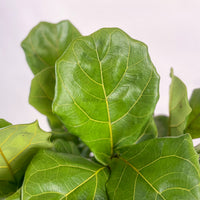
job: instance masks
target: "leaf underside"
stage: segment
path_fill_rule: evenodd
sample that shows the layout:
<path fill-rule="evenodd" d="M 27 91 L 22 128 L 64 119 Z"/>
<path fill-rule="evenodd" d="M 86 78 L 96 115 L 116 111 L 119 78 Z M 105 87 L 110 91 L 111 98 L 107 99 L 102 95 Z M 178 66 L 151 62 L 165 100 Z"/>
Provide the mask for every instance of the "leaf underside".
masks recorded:
<path fill-rule="evenodd" d="M 113 160 L 111 164 L 111 176 L 108 182 L 107 187 L 109 198 L 111 200 L 124 199 L 129 200 L 175 200 L 179 199 L 184 200 L 198 200 L 200 195 L 200 172 L 198 160 L 198 156 L 194 150 L 192 141 L 189 135 L 184 135 L 176 138 L 159 138 L 150 140 L 134 145 L 129 148 L 124 148 L 120 150 L 121 152 L 120 157 Z"/>
<path fill-rule="evenodd" d="M 129 144 L 133 144 L 140 136 L 143 132 L 144 127 L 152 116 L 158 97 L 158 93 L 159 77 L 149 57 L 146 45 L 131 38 L 121 30 L 116 28 L 102 29 L 88 36 L 78 38 L 71 43 L 68 48 L 56 63 L 56 91 L 53 106 L 53 110 L 60 118 L 70 132 L 80 137 L 83 142 L 85 142 L 94 153 L 98 161 L 105 164 L 110 162 L 110 157 L 113 155 L 115 147 L 123 146 Z"/>
<path fill-rule="evenodd" d="M 105 183 L 107 182 L 108 176 L 108 169 L 105 167 L 90 161 L 89 161 L 82 157 L 68 154 L 57 153 L 49 151 L 42 151 L 37 154 L 31 162 L 28 169 L 26 173 L 25 180 L 23 186 L 23 199 L 30 200 L 42 200 L 44 199 L 59 200 L 89 199 L 100 200 L 98 199 L 106 200 L 107 198 Z"/>

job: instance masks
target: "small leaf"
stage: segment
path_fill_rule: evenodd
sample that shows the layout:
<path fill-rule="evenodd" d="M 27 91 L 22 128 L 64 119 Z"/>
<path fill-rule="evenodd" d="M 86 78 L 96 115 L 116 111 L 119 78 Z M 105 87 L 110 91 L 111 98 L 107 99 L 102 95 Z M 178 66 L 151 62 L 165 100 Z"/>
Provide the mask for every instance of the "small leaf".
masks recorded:
<path fill-rule="evenodd" d="M 67 141 L 60 139 L 58 139 L 53 142 L 55 151 L 60 152 L 72 154 L 76 155 L 80 155 L 80 152 L 76 144 L 71 141 Z"/>
<path fill-rule="evenodd" d="M 154 117 L 154 118 L 158 131 L 158 136 L 160 137 L 164 137 L 169 136 L 169 119 L 168 117 L 163 115 L 161 115 Z"/>
<path fill-rule="evenodd" d="M 158 138 L 146 141 L 120 150 L 121 153 L 119 158 L 112 159 L 111 167 L 111 176 L 107 184 L 107 189 L 110 200 L 119 200 L 123 199 L 130 200 L 170 200 L 199 200 L 200 192 L 200 169 L 198 160 L 198 156 L 194 150 L 191 137 L 187 134 L 179 137 L 163 138 Z"/>
<path fill-rule="evenodd" d="M 56 61 L 62 54 L 72 40 L 80 35 L 79 31 L 67 20 L 60 22 L 56 24 L 54 24 L 46 22 L 41 22 L 31 30 L 27 37 L 24 40 L 21 45 L 25 53 L 27 61 L 33 73 L 36 74 L 46 68 L 53 67 L 54 67 Z"/>
<path fill-rule="evenodd" d="M 66 131 L 62 131 L 64 130 L 60 131 L 52 131 L 51 134 L 52 134 L 50 139 L 53 143 L 54 140 L 61 139 L 67 141 L 71 141 L 78 145 L 80 143 L 80 139 L 76 136 L 71 134 Z"/>
<path fill-rule="evenodd" d="M 54 144 L 54 150 L 59 151 L 57 152 L 62 152 L 74 154 L 79 155 L 81 154 L 84 157 L 90 158 L 90 156 L 89 156 L 91 151 L 90 150 L 78 137 L 69 133 L 65 131 L 59 132 L 61 131 L 53 131 L 52 133 L 51 140 Z M 60 140 L 64 141 L 63 145 L 62 142 Z"/>
<path fill-rule="evenodd" d="M 68 48 L 56 63 L 56 90 L 53 105 L 53 110 L 60 118 L 70 132 L 80 137 L 83 142 L 87 144 L 99 162 L 106 164 L 110 162 L 110 159 L 114 152 L 114 148 L 134 143 L 141 135 L 144 127 L 152 116 L 156 104 L 159 96 L 158 92 L 159 82 L 159 77 L 150 59 L 146 45 L 129 37 L 126 33 L 116 28 L 104 28 L 88 36 L 78 38 L 71 43 Z"/>
<path fill-rule="evenodd" d="M 49 67 L 51 68 L 46 68 L 37 74 L 35 76 L 32 80 L 30 92 L 29 97 L 29 103 L 34 107 L 41 113 L 47 116 L 49 121 L 49 123 L 53 130 L 59 127 L 61 128 L 63 125 L 60 121 L 55 114 L 52 113 L 52 102 L 54 97 L 55 77 L 54 67 Z"/>
<path fill-rule="evenodd" d="M 58 153 L 49 151 L 40 151 L 34 158 L 31 162 L 25 176 L 25 180 L 23 186 L 23 199 L 29 200 L 29 199 L 33 200 L 56 199 L 64 200 L 65 199 L 70 200 L 79 199 L 83 199 L 106 200 L 107 198 L 105 183 L 107 182 L 109 173 L 107 168 L 78 156 L 67 154 Z"/>
<path fill-rule="evenodd" d="M 5 126 L 13 125 L 11 123 L 3 119 L 0 119 L 0 128 L 7 127 Z"/>
<path fill-rule="evenodd" d="M 0 129 L 0 142 L 1 140 L 0 147 L 0 197 L 5 197 L 11 194 L 17 190 L 21 185 L 24 174 L 27 166 L 31 160 L 34 154 L 41 148 L 46 148 L 52 146 L 49 141 L 50 134 L 45 132 L 40 129 L 37 122 L 33 122 L 35 123 L 24 125 L 17 125 L 9 126 L 3 129 Z"/>
<path fill-rule="evenodd" d="M 185 132 L 190 133 L 193 139 L 194 138 L 200 138 L 200 89 L 195 89 L 193 92 L 189 102 L 192 109 L 192 111 L 189 116 L 188 118 L 187 125 Z"/>
<path fill-rule="evenodd" d="M 180 135 L 184 133 L 184 130 L 186 127 L 187 118 L 191 111 L 191 107 L 190 107 L 187 95 L 187 89 L 185 85 L 178 77 L 174 76 L 173 71 L 172 69 L 171 74 L 172 81 L 170 87 L 170 91 L 169 110 L 170 114 L 169 119 L 169 135 L 174 136 Z"/>
<path fill-rule="evenodd" d="M 55 62 L 61 55 L 68 46 L 72 40 L 80 36 L 80 34 L 76 28 L 68 21 L 63 21 L 57 24 L 53 24 L 45 22 L 42 22 L 35 26 L 24 41 L 22 42 L 22 46 L 26 55 L 27 61 L 31 69 L 36 76 L 32 80 L 30 93 L 29 98 L 29 103 L 34 107 L 40 112 L 48 117 L 48 120 L 52 129 L 55 129 L 59 127 L 63 126 L 59 119 L 52 113 L 52 101 L 54 97 L 55 79 Z"/>

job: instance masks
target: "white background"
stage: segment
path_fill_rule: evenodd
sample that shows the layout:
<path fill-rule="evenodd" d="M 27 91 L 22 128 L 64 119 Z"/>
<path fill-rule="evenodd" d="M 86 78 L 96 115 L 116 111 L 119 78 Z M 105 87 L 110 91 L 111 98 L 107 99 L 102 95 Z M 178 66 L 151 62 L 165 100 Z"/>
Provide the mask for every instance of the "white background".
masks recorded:
<path fill-rule="evenodd" d="M 0 99 L 0 118 L 4 118 L 14 124 L 23 123 L 28 123 L 38 119 L 42 128 L 46 130 L 49 130 L 45 117 L 28 104 L 28 99 L 30 84 L 33 76 L 26 63 L 24 54 L 20 46 L 21 41 L 26 37 L 31 28 L 41 21 L 46 21 L 55 23 L 68 18 L 79 30 L 83 35 L 87 35 L 103 27 L 118 27 L 122 29 L 135 39 L 141 40 L 148 45 L 151 58 L 161 77 L 160 88 L 160 99 L 156 109 L 156 114 L 168 114 L 168 93 L 170 81 L 169 75 L 171 66 L 173 67 L 175 74 L 183 80 L 187 86 L 188 90 L 188 96 L 190 96 L 193 89 L 200 87 L 200 9 L 200 0 L 139 0 L 80 0 L 0 0 L 0 90 L 1 94 Z"/>

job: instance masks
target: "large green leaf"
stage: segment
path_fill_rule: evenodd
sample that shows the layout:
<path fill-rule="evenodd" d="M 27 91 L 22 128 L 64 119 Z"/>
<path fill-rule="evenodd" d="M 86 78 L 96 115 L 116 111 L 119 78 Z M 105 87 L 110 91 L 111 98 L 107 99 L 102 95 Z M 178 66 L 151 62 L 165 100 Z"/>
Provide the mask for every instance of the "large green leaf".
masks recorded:
<path fill-rule="evenodd" d="M 17 125 L 9 126 L 3 129 L 0 129 L 0 198 L 11 194 L 17 190 L 21 185 L 22 180 L 27 166 L 35 153 L 41 148 L 52 147 L 51 143 L 49 142 L 49 138 L 50 134 L 45 132 L 40 129 L 37 122 L 33 122 L 35 123 L 24 125 Z"/>
<path fill-rule="evenodd" d="M 68 154 L 57 153 L 49 151 L 42 151 L 37 154 L 31 162 L 25 176 L 25 180 L 23 186 L 23 199 L 28 200 L 42 200 L 47 199 L 56 200 L 60 199 L 61 200 L 68 199 L 66 200 L 86 199 L 105 200 L 107 199 L 106 188 L 105 184 L 107 181 L 109 173 L 107 168 L 83 158 L 82 157 Z"/>
<path fill-rule="evenodd" d="M 53 24 L 45 22 L 40 23 L 34 27 L 27 37 L 22 43 L 22 46 L 26 55 L 27 61 L 31 69 L 36 76 L 33 78 L 29 98 L 29 103 L 38 110 L 38 111 L 47 116 L 51 127 L 54 129 L 62 126 L 61 122 L 58 119 L 52 112 L 52 101 L 54 96 L 55 80 L 55 62 L 61 55 L 68 46 L 73 39 L 77 38 L 80 34 L 76 28 L 68 21 L 63 21 L 57 24 Z"/>
<path fill-rule="evenodd" d="M 169 108 L 169 135 L 174 136 L 180 135 L 184 133 L 184 129 L 186 128 L 187 118 L 191 111 L 191 107 L 190 107 L 187 95 L 187 89 L 185 85 L 178 77 L 174 76 L 173 71 L 172 69 L 171 72 L 171 77 L 172 79 L 170 87 L 170 91 Z"/>
<path fill-rule="evenodd" d="M 154 118 L 158 131 L 158 136 L 161 137 L 169 136 L 169 117 L 168 117 L 164 115 L 157 115 L 159 116 L 155 116 Z"/>
<path fill-rule="evenodd" d="M 7 127 L 5 126 L 13 125 L 11 123 L 3 119 L 0 119 L 0 128 Z"/>
<path fill-rule="evenodd" d="M 60 118 L 70 132 L 80 137 L 90 148 L 94 153 L 97 159 L 104 164 L 109 162 L 115 147 L 134 143 L 140 137 L 145 126 L 153 114 L 158 98 L 159 77 L 151 61 L 145 44 L 131 38 L 125 33 L 119 29 L 115 28 L 104 28 L 94 33 L 89 36 L 81 37 L 73 41 L 68 48 L 56 63 L 56 91 L 53 106 L 53 110 Z"/>
<path fill-rule="evenodd" d="M 189 116 L 188 119 L 186 128 L 185 132 L 190 133 L 193 139 L 194 138 L 200 138 L 200 89 L 195 89 L 192 94 L 191 98 L 190 99 L 190 105 L 192 109 L 192 111 Z"/>
<path fill-rule="evenodd" d="M 45 22 L 41 22 L 31 30 L 27 37 L 24 39 L 21 45 L 25 53 L 27 61 L 33 73 L 36 74 L 46 68 L 55 66 L 55 62 L 61 55 L 68 46 L 69 44 L 72 40 L 80 35 L 79 31 L 67 20 L 54 24 Z"/>
<path fill-rule="evenodd" d="M 129 147 L 121 149 L 121 156 L 112 160 L 111 167 L 111 176 L 107 185 L 107 189 L 110 200 L 124 199 L 129 200 L 181 200 L 199 200 L 200 194 L 200 169 L 198 161 L 198 156 L 194 150 L 191 138 L 188 134 L 174 138 L 176 137 L 166 138 L 158 138 L 146 141 Z"/>

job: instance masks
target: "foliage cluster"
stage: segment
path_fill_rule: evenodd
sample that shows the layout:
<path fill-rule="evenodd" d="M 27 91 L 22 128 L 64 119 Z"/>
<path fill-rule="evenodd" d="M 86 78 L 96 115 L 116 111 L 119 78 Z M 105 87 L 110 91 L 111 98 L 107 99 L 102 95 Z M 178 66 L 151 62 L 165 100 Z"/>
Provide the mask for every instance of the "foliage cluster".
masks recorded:
<path fill-rule="evenodd" d="M 63 21 L 57 24 L 42 22 L 34 27 L 22 43 L 28 64 L 34 75 L 31 85 L 29 101 L 40 113 L 46 115 L 52 132 L 46 132 L 40 129 L 37 122 L 20 125 L 13 125 L 3 119 L 0 120 L 0 199 L 15 200 L 42 200 L 46 199 L 55 200 L 93 200 L 118 200 L 189 200 L 200 199 L 200 176 L 199 155 L 200 147 L 193 148 L 192 138 L 200 138 L 200 89 L 195 89 L 189 101 L 186 86 L 171 70 L 171 79 L 169 105 L 169 116 L 154 116 L 154 110 L 159 97 L 159 76 L 149 56 L 147 46 L 143 43 L 132 38 L 118 28 L 104 28 L 97 31 L 88 36 L 82 36 L 76 28 L 68 21 Z"/>

